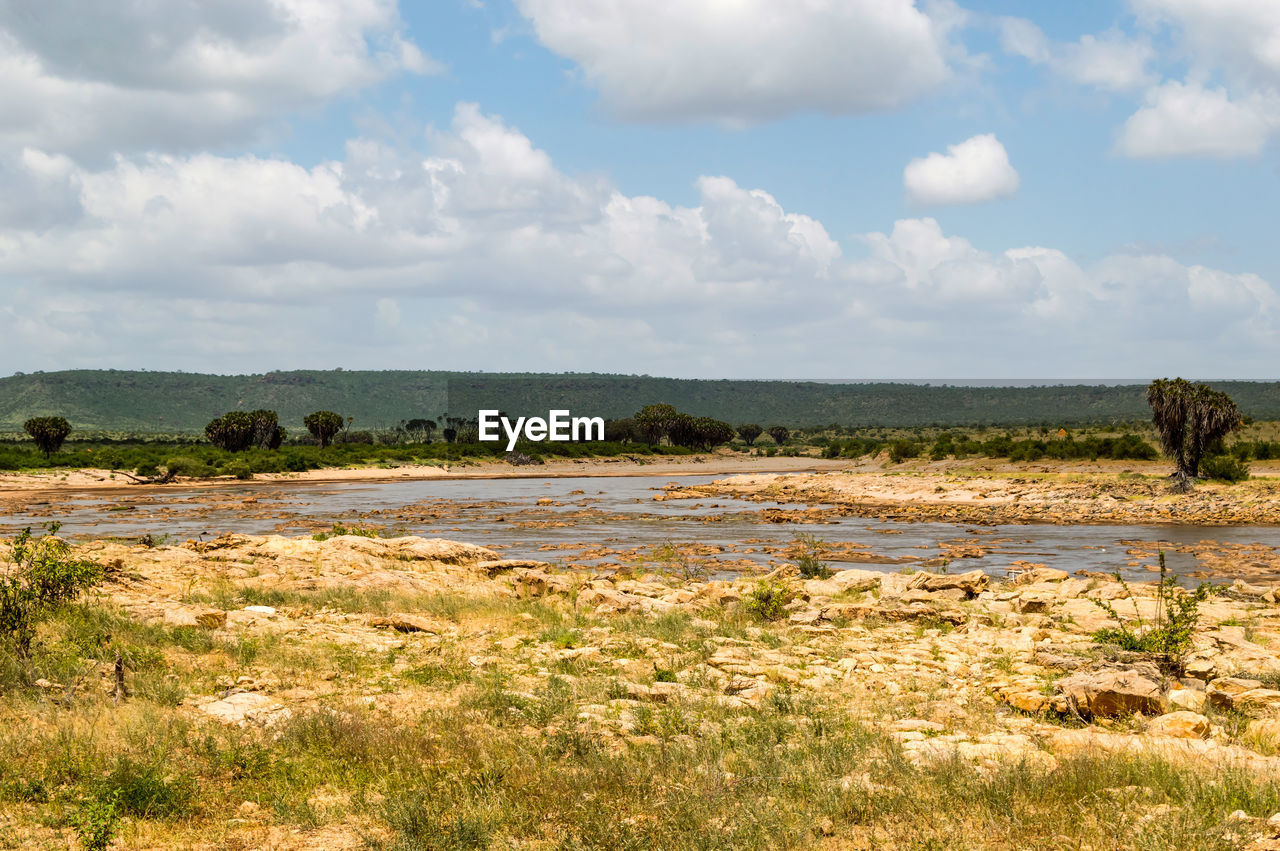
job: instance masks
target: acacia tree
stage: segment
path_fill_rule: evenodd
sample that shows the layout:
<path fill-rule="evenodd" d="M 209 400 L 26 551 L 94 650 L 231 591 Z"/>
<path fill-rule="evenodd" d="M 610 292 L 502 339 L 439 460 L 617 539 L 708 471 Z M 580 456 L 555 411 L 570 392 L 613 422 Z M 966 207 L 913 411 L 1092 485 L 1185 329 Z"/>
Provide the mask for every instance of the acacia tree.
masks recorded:
<path fill-rule="evenodd" d="M 331 411 L 318 411 L 307 415 L 304 419 L 304 424 L 312 436 L 320 442 L 322 448 L 328 447 L 335 436 L 344 426 L 344 420 L 341 415 Z"/>
<path fill-rule="evenodd" d="M 1198 474 L 1201 461 L 1208 449 L 1242 424 L 1241 412 L 1227 394 L 1217 391 L 1202 383 L 1194 384 L 1182 378 L 1154 380 L 1147 388 L 1147 396 L 1162 448 L 1176 465 L 1174 476 L 1181 489 L 1187 489 Z"/>
<path fill-rule="evenodd" d="M 47 459 L 55 452 L 59 450 L 65 440 L 71 432 L 72 428 L 67 420 L 59 415 L 52 417 L 37 417 L 29 419 L 24 423 L 24 429 L 32 438 Z"/>
<path fill-rule="evenodd" d="M 785 427 L 781 426 L 773 426 L 768 431 L 769 435 L 772 437 L 776 444 L 781 445 L 788 441 L 790 434 L 789 430 Z"/>
<path fill-rule="evenodd" d="M 755 440 L 763 433 L 762 427 L 757 424 L 751 423 L 742 425 L 737 428 L 737 433 L 746 443 L 749 446 L 753 445 Z"/>

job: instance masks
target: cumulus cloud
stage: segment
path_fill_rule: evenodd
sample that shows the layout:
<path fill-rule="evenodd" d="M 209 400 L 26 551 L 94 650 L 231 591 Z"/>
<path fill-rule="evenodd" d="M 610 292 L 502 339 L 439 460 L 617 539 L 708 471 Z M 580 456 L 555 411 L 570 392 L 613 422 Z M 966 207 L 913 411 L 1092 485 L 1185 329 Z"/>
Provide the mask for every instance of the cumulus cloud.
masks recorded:
<path fill-rule="evenodd" d="M 1269 135 L 1280 122 L 1280 99 L 1254 95 L 1242 101 L 1232 101 L 1225 88 L 1207 88 L 1199 84 L 1170 81 L 1148 92 L 1145 105 L 1125 121 L 1116 148 L 1125 155 L 1146 158 L 1184 156 L 1230 157 L 1256 154 L 1264 147 Z"/>
<path fill-rule="evenodd" d="M 604 180 L 566 175 L 533 141 L 495 116 L 464 102 L 449 127 L 432 133 L 423 151 L 355 139 L 342 159 L 306 168 L 279 158 L 139 154 L 96 167 L 32 149 L 6 163 L 0 181 L 0 319 L 9 330 L 10 369 L 157 364 L 186 369 L 253 370 L 322 365 L 376 367 L 412 364 L 464 369 L 595 369 L 680 375 L 877 374 L 937 374 L 938 353 L 945 352 L 949 371 L 1007 374 L 1012 352 L 1027 374 L 1110 374 L 1119 360 L 1133 371 L 1267 372 L 1279 353 L 1275 289 L 1257 276 L 1182 264 L 1161 254 L 1116 255 L 1086 266 L 1048 246 L 989 251 L 923 217 L 856 239 L 849 254 L 818 219 L 784 207 L 773 195 L 719 175 L 699 178 L 693 206 L 623 193 Z"/>
<path fill-rule="evenodd" d="M 1130 0 L 1141 24 L 1152 30 L 1166 28 L 1173 33 L 1176 52 L 1188 69 L 1184 81 L 1168 80 L 1148 90 L 1144 104 L 1125 123 L 1116 148 L 1122 153 L 1138 157 L 1206 156 L 1232 157 L 1258 154 L 1280 126 L 1280 6 L 1270 0 Z"/>
<path fill-rule="evenodd" d="M 441 68 L 404 36 L 394 0 L 228 0 L 212 3 L 183 0 L 161 3 L 130 0 L 100 4 L 58 0 L 0 0 L 0 72 L 6 83 L 0 90 L 0 142 L 101 161 L 116 151 L 191 150 L 247 139 L 288 111 L 319 106 L 335 96 L 365 88 L 396 72 L 435 73 Z"/>
<path fill-rule="evenodd" d="M 1048 66 L 1056 73 L 1076 83 L 1114 92 L 1132 91 L 1154 83 L 1157 78 L 1148 66 L 1157 58 L 1154 50 L 1148 41 L 1129 38 L 1114 30 L 1099 35 L 1086 34 L 1074 43 L 1053 44 L 1033 22 L 1022 18 L 1004 17 L 999 22 L 1002 48 L 1009 54 L 1022 57 L 1035 64 Z"/>
<path fill-rule="evenodd" d="M 1018 173 L 1010 163 L 1006 150 L 993 134 L 982 134 L 948 147 L 947 154 L 931 153 L 926 157 L 912 160 L 905 168 L 903 178 L 909 200 L 921 204 L 956 204 L 973 203 L 1008 197 L 1016 193 L 1020 182 Z"/>
<path fill-rule="evenodd" d="M 951 77 L 953 62 L 964 58 L 963 50 L 951 42 L 951 33 L 964 15 L 950 0 L 939 0 L 923 10 L 912 0 L 813 0 L 782 5 L 768 0 L 742 0 L 732 3 L 702 3 L 679 0 L 515 0 L 544 46 L 578 65 L 586 81 L 598 89 L 605 105 L 618 114 L 632 119 L 691 120 L 750 123 L 804 111 L 849 114 L 895 107 L 934 90 Z"/>

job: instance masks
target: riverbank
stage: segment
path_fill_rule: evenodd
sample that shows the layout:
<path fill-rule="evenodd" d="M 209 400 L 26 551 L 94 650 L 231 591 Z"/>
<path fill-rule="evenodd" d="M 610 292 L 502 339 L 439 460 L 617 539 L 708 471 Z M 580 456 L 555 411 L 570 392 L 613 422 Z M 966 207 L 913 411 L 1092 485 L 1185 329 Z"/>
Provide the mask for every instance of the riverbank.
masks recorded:
<path fill-rule="evenodd" d="M 87 541 L 76 552 L 110 567 L 100 597 L 62 611 L 43 629 L 32 661 L 6 667 L 0 738 L 0 845 L 63 848 L 88 824 L 110 822 L 122 848 L 648 848 L 1274 848 L 1280 828 L 1280 614 L 1276 588 L 1236 585 L 1203 601 L 1180 671 L 1166 670 L 1155 657 L 1099 646 L 1092 633 L 1117 623 L 1094 599 L 1151 622 L 1155 604 L 1152 584 L 1131 585 L 1038 568 L 994 581 L 979 573 L 839 571 L 829 579 L 805 579 L 787 565 L 767 579 L 705 582 L 645 569 L 596 573 L 508 559 L 481 547 L 438 540 L 226 536 L 172 547 Z"/>
<path fill-rule="evenodd" d="M 1168 464 L 1128 462 L 989 464 L 954 462 L 912 463 L 892 469 L 870 464 L 847 466 L 844 470 L 786 475 L 767 473 L 737 475 L 716 482 L 688 487 L 672 486 L 665 498 L 733 497 L 751 500 L 814 505 L 813 511 L 904 521 L 939 521 L 981 525 L 1019 523 L 1088 524 L 1280 525 L 1280 467 L 1255 465 L 1255 478 L 1236 484 L 1204 482 L 1185 495 L 1172 493 L 1166 475 Z"/>
<path fill-rule="evenodd" d="M 514 465 L 502 460 L 484 461 L 470 460 L 454 464 L 332 468 L 293 473 L 255 474 L 251 480 L 256 483 L 304 484 L 384 483 L 398 481 L 473 479 L 653 476 L 726 475 L 746 472 L 776 473 L 838 470 L 848 466 L 847 462 L 811 457 L 755 456 L 724 452 L 697 455 L 604 457 L 577 459 L 552 459 L 542 464 Z M 21 491 L 54 494 L 60 491 L 137 491 L 150 488 L 213 487 L 242 484 L 241 480 L 230 477 L 211 479 L 182 479 L 166 485 L 140 484 L 114 471 L 97 469 L 78 469 L 43 472 L 0 474 L 0 498 Z"/>

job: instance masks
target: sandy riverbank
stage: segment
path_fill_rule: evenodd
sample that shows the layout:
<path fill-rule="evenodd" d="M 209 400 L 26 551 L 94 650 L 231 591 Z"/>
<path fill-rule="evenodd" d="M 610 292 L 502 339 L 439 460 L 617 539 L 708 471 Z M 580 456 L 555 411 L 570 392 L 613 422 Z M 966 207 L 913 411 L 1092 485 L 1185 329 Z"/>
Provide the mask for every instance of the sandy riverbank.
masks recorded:
<path fill-rule="evenodd" d="M 955 461 L 890 469 L 864 464 L 842 470 L 788 475 L 761 473 L 737 475 L 708 484 L 670 490 L 668 498 L 740 497 L 760 501 L 820 504 L 837 513 L 897 520 L 935 520 L 964 523 L 1088 523 L 1238 525 L 1280 525 L 1280 482 L 1273 467 L 1255 466 L 1255 478 L 1233 485 L 1215 482 L 1200 483 L 1190 494 L 1171 493 L 1164 463 L 1100 462 L 1081 464 L 989 464 L 980 466 Z"/>
<path fill-rule="evenodd" d="M 598 477 L 725 475 L 756 472 L 779 473 L 842 470 L 847 462 L 808 457 L 758 457 L 726 453 L 704 455 L 574 459 L 557 459 L 538 465 L 514 466 L 504 461 L 468 461 L 455 464 L 333 468 L 294 473 L 256 474 L 253 482 L 313 484 L 374 483 L 438 479 L 560 478 L 584 476 Z M 211 479 L 182 479 L 170 485 L 145 485 L 132 482 L 125 476 L 100 469 L 78 469 L 0 475 L 0 494 L 22 491 L 52 492 L 120 489 L 134 491 L 145 488 L 204 487 L 243 483 L 230 477 Z"/>

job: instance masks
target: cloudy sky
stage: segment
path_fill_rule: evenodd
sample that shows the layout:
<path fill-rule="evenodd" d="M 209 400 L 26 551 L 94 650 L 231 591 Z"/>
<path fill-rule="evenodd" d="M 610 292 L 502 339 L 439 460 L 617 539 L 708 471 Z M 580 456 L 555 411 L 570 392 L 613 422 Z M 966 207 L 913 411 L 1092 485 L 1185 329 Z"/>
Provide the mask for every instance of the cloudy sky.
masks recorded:
<path fill-rule="evenodd" d="M 1277 377 L 1280 373 L 1280 4 L 1272 0 L 1123 0 L 1052 3 L 1001 0 L 357 0 L 0 0 L 0 373 L 92 367 L 238 372 L 328 367 L 626 372 L 699 377 Z"/>

